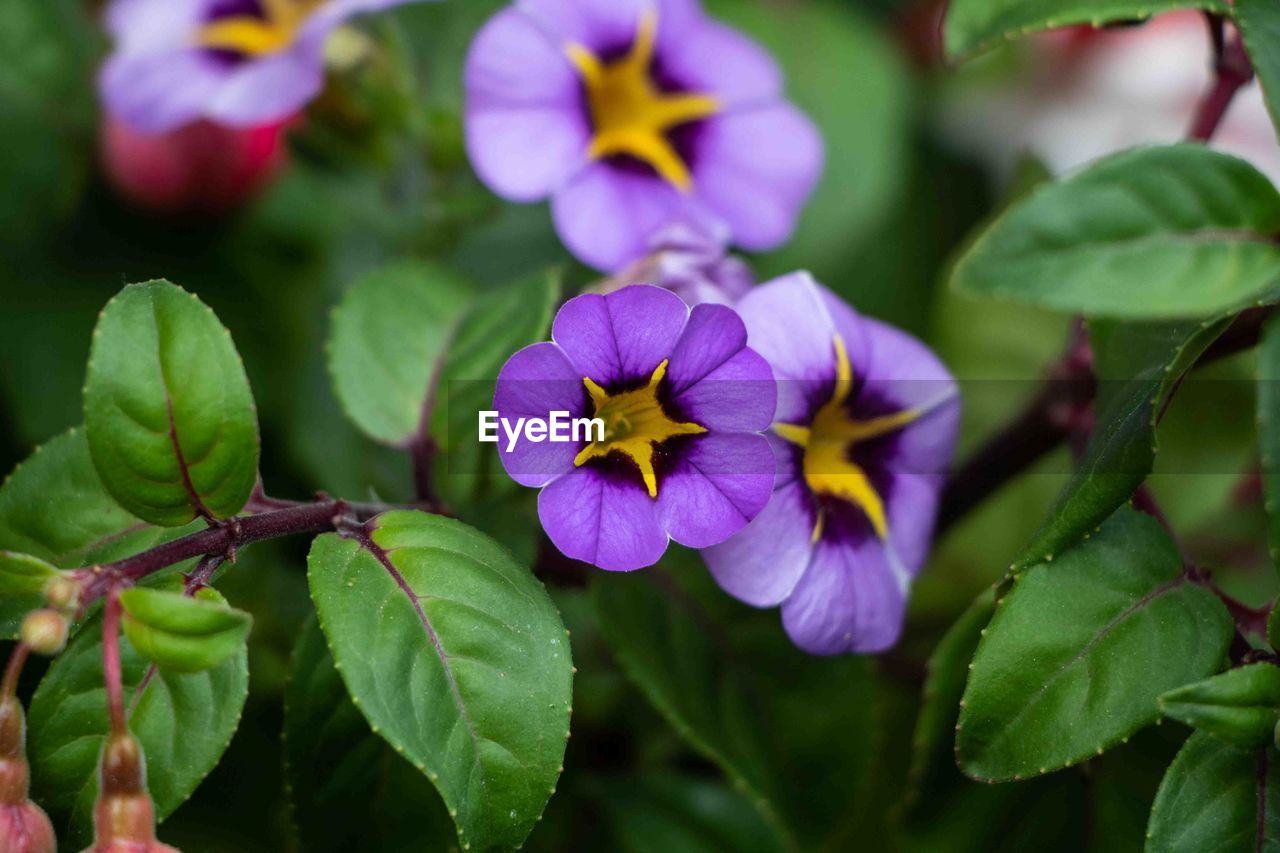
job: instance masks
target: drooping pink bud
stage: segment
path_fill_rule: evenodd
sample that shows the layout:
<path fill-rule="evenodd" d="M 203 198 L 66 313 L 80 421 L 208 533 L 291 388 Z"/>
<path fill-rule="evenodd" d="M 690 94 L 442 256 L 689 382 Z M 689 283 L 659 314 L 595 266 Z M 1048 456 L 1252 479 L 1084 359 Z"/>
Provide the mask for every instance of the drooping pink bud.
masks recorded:
<path fill-rule="evenodd" d="M 100 790 L 94 813 L 95 841 L 84 853 L 181 853 L 174 848 L 156 840 L 154 830 L 154 806 L 146 788 L 145 761 L 140 743 L 131 734 L 119 734 L 108 737 L 100 761 Z"/>
<path fill-rule="evenodd" d="M 56 846 L 55 834 L 49 819 L 42 809 L 28 798 L 29 769 L 25 756 L 25 719 L 21 704 L 13 696 L 0 700 L 0 851 L 7 853 L 54 853 Z"/>
<path fill-rule="evenodd" d="M 269 183 L 287 162 L 288 154 L 285 134 L 295 119 L 250 129 L 230 128 L 202 120 L 169 132 L 155 135 L 142 134 L 108 117 L 101 128 L 101 153 L 104 169 L 112 186 L 130 203 L 155 213 L 219 215 L 238 208 Z"/>

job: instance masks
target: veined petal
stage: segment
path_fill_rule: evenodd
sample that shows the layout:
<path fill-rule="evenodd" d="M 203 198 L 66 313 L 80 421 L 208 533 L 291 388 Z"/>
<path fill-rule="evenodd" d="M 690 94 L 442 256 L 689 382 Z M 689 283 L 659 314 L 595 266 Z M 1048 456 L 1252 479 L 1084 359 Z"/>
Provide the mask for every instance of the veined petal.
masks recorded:
<path fill-rule="evenodd" d="M 769 501 L 774 481 L 774 458 L 767 441 L 762 435 L 714 433 L 693 439 L 679 454 L 671 469 L 664 474 L 658 493 L 657 504 L 659 522 L 674 541 L 693 548 L 703 548 L 720 543 L 740 530 L 759 514 Z"/>
<path fill-rule="evenodd" d="M 611 571 L 630 571 L 651 565 L 660 559 L 668 544 L 668 537 L 659 524 L 656 505 L 638 484 L 589 467 L 581 467 L 553 481 L 540 492 L 538 502 L 539 519 L 552 543 L 565 555 Z"/>
<path fill-rule="evenodd" d="M 755 607 L 775 607 L 788 597 L 808 566 L 814 547 L 812 535 L 817 516 L 813 500 L 801 481 L 794 481 L 774 491 L 769 502 L 756 518 L 741 531 L 722 543 L 702 551 L 702 556 L 717 583 L 731 595 Z"/>
<path fill-rule="evenodd" d="M 524 348 L 512 356 L 502 369 L 495 385 L 494 408 L 501 416 L 514 424 L 521 417 L 548 418 L 553 411 L 567 411 L 572 418 L 590 416 L 587 395 L 581 377 L 558 346 L 552 343 L 539 343 Z M 521 485 L 539 487 L 572 470 L 579 444 L 571 442 L 532 442 L 519 438 L 512 449 L 508 451 L 508 440 L 500 427 L 498 436 L 500 459 L 509 476 Z"/>
<path fill-rule="evenodd" d="M 690 309 L 677 297 L 668 291 L 643 284 L 604 295 L 585 294 L 569 301 L 558 312 L 553 324 L 552 335 L 583 379 L 589 378 L 602 387 L 648 380 L 661 363 L 668 358 L 687 322 Z"/>

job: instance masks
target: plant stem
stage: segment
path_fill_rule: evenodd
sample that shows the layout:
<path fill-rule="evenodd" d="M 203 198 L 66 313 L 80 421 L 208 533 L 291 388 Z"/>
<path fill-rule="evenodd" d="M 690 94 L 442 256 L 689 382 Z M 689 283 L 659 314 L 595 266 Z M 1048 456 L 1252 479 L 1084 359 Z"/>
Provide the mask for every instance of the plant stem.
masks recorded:
<path fill-rule="evenodd" d="M 1217 23 L 1219 35 L 1215 39 L 1214 80 L 1209 90 L 1199 104 L 1187 135 L 1188 140 L 1203 142 L 1210 140 L 1218 128 L 1237 92 L 1253 78 L 1253 69 L 1238 31 L 1233 31 L 1225 36 L 1221 35 L 1221 24 L 1220 19 Z"/>
<path fill-rule="evenodd" d="M 17 682 L 29 653 L 30 649 L 25 643 L 19 642 L 13 648 L 4 672 L 3 679 L 0 683 L 0 700 L 13 698 L 16 694 Z"/>
<path fill-rule="evenodd" d="M 119 638 L 119 627 L 121 606 L 118 587 L 113 586 L 107 590 L 103 613 L 102 628 L 103 670 L 112 735 L 126 735 L 128 731 L 126 722 L 124 709 Z"/>

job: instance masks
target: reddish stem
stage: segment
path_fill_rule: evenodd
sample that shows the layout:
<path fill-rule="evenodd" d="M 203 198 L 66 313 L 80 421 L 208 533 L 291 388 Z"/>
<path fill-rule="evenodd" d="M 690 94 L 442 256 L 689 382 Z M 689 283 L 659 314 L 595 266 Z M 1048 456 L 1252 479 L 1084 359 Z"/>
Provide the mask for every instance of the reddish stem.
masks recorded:
<path fill-rule="evenodd" d="M 1215 75 L 1213 83 L 1198 107 L 1187 135 L 1189 140 L 1203 142 L 1210 140 L 1218 128 L 1237 92 L 1253 78 L 1253 69 L 1238 31 L 1234 31 L 1219 42 L 1215 41 L 1216 53 L 1214 68 Z"/>
<path fill-rule="evenodd" d="M 121 611 L 118 588 L 112 587 L 107 593 L 104 605 L 102 626 L 103 634 L 103 670 L 106 689 L 111 731 L 113 735 L 128 735 L 124 707 L 119 638 L 119 627 Z"/>
<path fill-rule="evenodd" d="M 15 697 L 16 689 L 18 680 L 30 650 L 26 644 L 19 642 L 13 648 L 3 675 L 3 679 L 0 683 L 0 700 Z"/>

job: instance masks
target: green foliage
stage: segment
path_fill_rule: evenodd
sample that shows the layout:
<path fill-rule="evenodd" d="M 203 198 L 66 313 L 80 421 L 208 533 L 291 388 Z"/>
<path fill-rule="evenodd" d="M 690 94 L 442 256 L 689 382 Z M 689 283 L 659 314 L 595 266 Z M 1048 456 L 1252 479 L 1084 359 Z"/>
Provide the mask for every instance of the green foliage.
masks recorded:
<path fill-rule="evenodd" d="M 1274 125 L 1280 128 L 1280 6 L 1267 0 L 1234 0 L 1232 7 L 1232 16 L 1242 35 L 1247 51 Z"/>
<path fill-rule="evenodd" d="M 1229 15 L 1230 6 L 1220 0 L 955 0 L 949 6 L 943 29 L 945 48 L 950 57 L 960 58 L 991 45 L 999 40 L 1029 34 L 1036 31 L 1081 24 L 1097 27 L 1103 24 L 1147 18 L 1151 15 L 1178 9 L 1198 8 Z"/>
<path fill-rule="evenodd" d="M 1152 471 L 1156 452 L 1156 424 L 1170 396 L 1187 369 L 1229 324 L 1229 320 L 1203 323 L 1191 321 L 1141 324 L 1094 321 L 1090 333 L 1097 375 L 1101 381 L 1096 405 L 1097 419 L 1080 462 L 1042 524 L 1013 565 L 1014 572 L 1049 558 L 1075 543 L 1127 501 Z"/>
<path fill-rule="evenodd" d="M 1280 849 L 1280 764 L 1273 749 L 1245 751 L 1205 733 L 1195 733 L 1187 741 L 1168 770 L 1160 786 L 1151 812 L 1146 849 L 1154 853 L 1202 853 L 1209 850 L 1249 850 L 1273 853 Z"/>
<path fill-rule="evenodd" d="M 1197 144 L 1142 148 L 1108 157 L 1058 182 L 1043 185 L 1015 203 L 982 234 L 956 264 L 952 285 L 971 294 L 1019 301 L 1068 312 L 1133 319 L 1207 318 L 1252 302 L 1280 275 L 1280 249 L 1272 239 L 1280 230 L 1280 195 L 1265 177 L 1248 163 Z"/>
<path fill-rule="evenodd" d="M 428 780 L 385 741 L 373 734 L 366 720 L 352 702 L 334 664 L 316 620 L 310 618 L 303 629 L 294 650 L 285 697 L 284 737 L 287 781 L 295 829 L 303 849 L 320 853 L 345 853 L 352 850 L 456 849 L 455 832 L 439 797 Z"/>
<path fill-rule="evenodd" d="M 1273 742 L 1275 728 L 1280 719 L 1280 668 L 1270 663 L 1257 663 L 1227 671 L 1208 679 L 1172 690 L 1159 698 L 1159 706 L 1162 714 L 1246 749 L 1256 748 Z"/>
<path fill-rule="evenodd" d="M 216 667 L 199 673 L 183 674 L 154 670 L 125 637 L 121 639 L 122 677 L 130 730 L 141 742 L 146 756 L 147 782 L 161 820 L 185 801 L 219 760 L 236 729 L 248 690 L 247 656 L 244 646 Z M 31 764 L 33 796 L 45 807 L 59 828 L 60 836 L 73 850 L 87 843 L 91 832 L 92 807 L 97 791 L 97 761 L 109 727 L 102 668 L 101 623 L 95 619 L 54 662 L 37 688 L 29 709 L 28 752 Z"/>
<path fill-rule="evenodd" d="M 249 614 L 229 607 L 216 591 L 206 588 L 192 598 L 172 591 L 144 588 L 133 588 L 120 593 L 120 600 L 124 610 L 122 623 L 125 634 L 139 654 L 165 671 L 189 673 L 210 669 L 228 659 L 244 646 L 252 621 Z"/>
<path fill-rule="evenodd" d="M 59 574 L 57 568 L 42 560 L 25 554 L 6 551 L 0 551 L 0 598 L 37 596 L 41 595 L 47 583 Z"/>
<path fill-rule="evenodd" d="M 244 507 L 257 477 L 258 429 L 252 393 L 230 335 L 209 309 L 194 296 L 163 280 L 128 286 L 105 306 L 95 330 L 84 393 L 85 427 L 94 463 L 107 489 L 123 507 L 142 519 L 161 526 L 182 526 L 197 516 L 228 518 Z"/>
<path fill-rule="evenodd" d="M 1183 572 L 1179 551 L 1153 518 L 1123 508 L 1084 542 L 1021 574 L 1002 600 L 977 650 L 965 693 L 955 742 L 961 769 L 977 779 L 999 781 L 1041 774 L 1082 761 L 1125 739 L 1160 716 L 1156 699 L 1169 690 L 1208 676 L 1220 666 L 1233 632 L 1230 614 L 1210 591 L 1193 583 Z"/>
<path fill-rule="evenodd" d="M 1264 502 L 1268 520 L 1268 539 L 1273 561 L 1280 561 L 1280 321 L 1274 318 L 1265 325 L 1258 349 L 1257 425 L 1261 464 L 1261 473 Z"/>
<path fill-rule="evenodd" d="M 360 533 L 322 535 L 312 546 L 307 571 L 319 619 L 347 689 L 374 730 L 407 758 L 436 785 L 457 825 L 460 840 L 477 850 L 521 844 L 544 808 L 561 771 L 572 698 L 572 664 L 567 633 L 545 589 L 496 542 L 458 522 L 417 512 L 384 513 Z"/>

